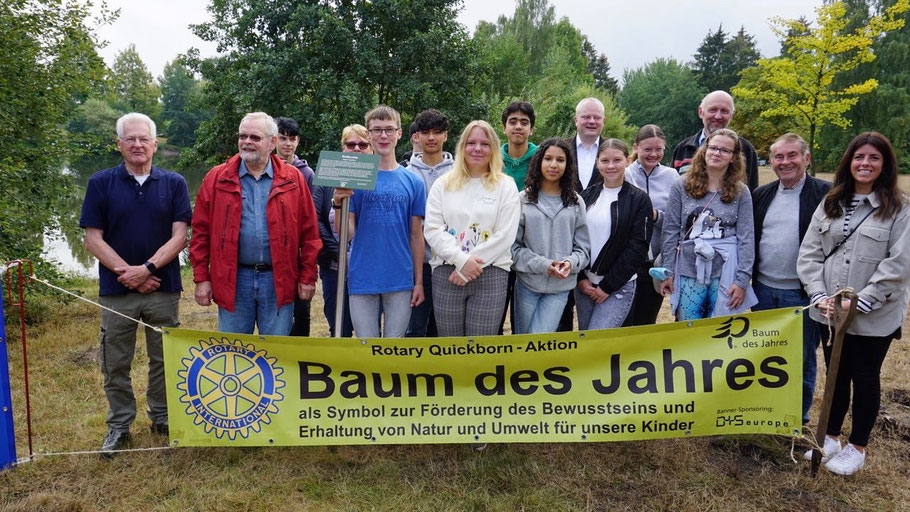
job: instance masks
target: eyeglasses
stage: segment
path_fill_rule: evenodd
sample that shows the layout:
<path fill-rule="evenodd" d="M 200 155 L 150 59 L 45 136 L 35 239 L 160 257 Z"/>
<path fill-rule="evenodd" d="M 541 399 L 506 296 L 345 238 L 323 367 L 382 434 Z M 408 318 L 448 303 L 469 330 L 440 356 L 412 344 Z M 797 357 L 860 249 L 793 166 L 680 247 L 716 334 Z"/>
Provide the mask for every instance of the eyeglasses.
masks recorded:
<path fill-rule="evenodd" d="M 389 127 L 387 128 L 373 128 L 369 129 L 369 133 L 374 136 L 380 136 L 384 134 L 391 135 L 396 132 L 399 128 L 393 128 Z"/>
<path fill-rule="evenodd" d="M 238 141 L 250 140 L 252 142 L 257 143 L 261 141 L 262 137 L 258 135 L 252 134 L 247 134 L 241 133 L 236 137 L 238 137 Z"/>
<path fill-rule="evenodd" d="M 706 148 L 707 150 L 712 152 L 719 153 L 725 156 L 729 156 L 733 154 L 734 150 L 729 149 L 716 146 L 712 145 L 708 145 Z"/>
<path fill-rule="evenodd" d="M 141 145 L 146 146 L 151 144 L 152 140 L 151 138 L 139 137 L 130 137 L 128 138 L 122 139 L 122 143 L 123 142 L 128 145 L 134 145 L 138 144 Z"/>
<path fill-rule="evenodd" d="M 658 147 L 654 148 L 650 147 L 646 147 L 641 149 L 641 153 L 646 154 L 657 154 L 662 153 L 666 150 L 665 149 L 664 147 Z"/>
<path fill-rule="evenodd" d="M 344 145 L 345 148 L 351 150 L 355 149 L 365 150 L 370 147 L 370 144 L 366 142 L 345 142 Z"/>

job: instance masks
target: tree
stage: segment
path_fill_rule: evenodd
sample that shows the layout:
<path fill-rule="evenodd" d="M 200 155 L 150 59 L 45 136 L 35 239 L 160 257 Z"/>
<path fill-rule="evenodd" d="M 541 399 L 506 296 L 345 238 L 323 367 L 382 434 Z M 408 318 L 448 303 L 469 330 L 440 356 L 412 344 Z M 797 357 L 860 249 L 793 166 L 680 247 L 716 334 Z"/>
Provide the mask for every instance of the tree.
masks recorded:
<path fill-rule="evenodd" d="M 113 98 L 113 106 L 120 110 L 128 112 L 138 112 L 146 114 L 157 122 L 161 111 L 161 106 L 159 102 L 160 92 L 151 75 L 141 58 L 134 44 L 130 44 L 127 48 L 117 54 L 112 67 L 109 79 L 112 87 Z"/>
<path fill-rule="evenodd" d="M 744 70 L 754 66 L 757 61 L 762 57 L 758 50 L 753 36 L 747 33 L 742 26 L 737 34 L 727 41 L 725 47 L 722 57 L 723 67 L 725 71 L 725 75 L 718 88 L 727 91 L 731 89 L 739 82 L 741 73 Z"/>
<path fill-rule="evenodd" d="M 658 59 L 635 70 L 627 70 L 623 75 L 623 87 L 618 97 L 619 104 L 625 112 L 629 112 L 629 122 L 638 127 L 648 124 L 656 124 L 661 127 L 667 136 L 667 143 L 670 148 L 680 140 L 696 132 L 701 126 L 701 122 L 696 113 L 697 106 L 708 91 L 698 84 L 691 69 L 687 66 L 673 59 Z M 664 155 L 669 159 L 671 150 Z"/>
<path fill-rule="evenodd" d="M 811 148 L 815 148 L 815 139 L 818 128 L 832 123 L 845 129 L 851 122 L 843 115 L 856 104 L 860 95 L 867 94 L 877 87 L 878 82 L 873 78 L 839 87 L 833 82 L 837 76 L 875 58 L 872 48 L 874 41 L 880 34 L 900 28 L 905 24 L 898 16 L 910 9 L 910 0 L 899 0 L 879 15 L 870 17 L 867 24 L 848 33 L 843 32 L 847 24 L 845 4 L 840 1 L 817 8 L 816 26 L 806 25 L 799 20 L 772 19 L 772 27 L 779 37 L 785 38 L 784 45 L 787 49 L 787 56 L 759 60 L 757 64 L 760 71 L 755 84 L 738 86 L 733 89 L 736 96 L 761 102 L 764 106 L 760 114 L 765 117 L 781 117 L 794 119 L 807 136 Z"/>
<path fill-rule="evenodd" d="M 834 79 L 838 86 L 871 76 L 879 82 L 879 86 L 869 94 L 860 96 L 856 106 L 844 115 L 851 123 L 850 131 L 831 125 L 820 128 L 816 153 L 812 161 L 826 169 L 833 169 L 839 161 L 847 144 L 859 132 L 871 130 L 879 131 L 890 138 L 898 154 L 898 160 L 903 172 L 908 172 L 910 164 L 906 157 L 910 155 L 910 86 L 910 23 L 910 13 L 903 13 L 905 25 L 876 39 L 872 49 L 877 57 L 874 61 L 862 64 Z M 846 30 L 852 30 L 866 23 L 870 15 L 894 4 L 894 0 L 852 0 L 846 3 L 848 10 L 847 16 L 851 21 Z"/>
<path fill-rule="evenodd" d="M 708 91 L 719 90 L 729 91 L 739 80 L 741 71 L 752 66 L 760 57 L 753 36 L 747 33 L 742 26 L 734 37 L 729 37 L 720 25 L 716 32 L 709 32 L 695 54 L 694 71 L 699 84 Z"/>
<path fill-rule="evenodd" d="M 192 71 L 179 61 L 175 60 L 166 64 L 159 81 L 161 92 L 163 109 L 161 115 L 164 132 L 168 138 L 168 143 L 181 147 L 191 147 L 196 140 L 196 131 L 203 120 L 207 118 L 207 112 L 200 108 L 200 100 L 201 88 L 200 83 L 193 75 Z"/>
<path fill-rule="evenodd" d="M 693 71 L 697 81 L 704 88 L 710 91 L 720 89 L 719 85 L 722 81 L 724 73 L 722 69 L 722 57 L 725 50 L 728 35 L 723 29 L 720 24 L 716 32 L 709 31 L 694 55 Z"/>
<path fill-rule="evenodd" d="M 100 44 L 95 37 L 98 26 L 109 22 L 117 15 L 102 7 L 97 18 L 91 18 L 92 5 L 74 0 L 7 0 L 0 5 L 0 94 L 0 179 L 0 260 L 27 258 L 40 262 L 44 233 L 55 225 L 70 190 L 70 180 L 61 169 L 74 150 L 64 126 L 79 104 L 103 77 L 105 66 L 96 51 Z M 52 272 L 52 267 L 42 265 L 41 271 Z"/>
<path fill-rule="evenodd" d="M 75 113 L 66 126 L 74 141 L 90 153 L 101 153 L 113 151 L 115 142 L 115 125 L 118 118 L 125 113 L 115 109 L 107 102 L 97 98 L 90 98 L 78 106 Z"/>
<path fill-rule="evenodd" d="M 582 51 L 588 61 L 588 66 L 587 71 L 593 75 L 595 86 L 599 87 L 612 94 L 617 95 L 619 89 L 617 80 L 610 75 L 610 65 L 606 55 L 603 53 L 598 54 L 592 44 L 587 37 L 583 37 L 583 42 Z"/>
<path fill-rule="evenodd" d="M 312 160 L 321 149 L 337 149 L 341 129 L 350 123 L 363 122 L 363 113 L 378 102 L 386 102 L 403 113 L 405 126 L 416 113 L 434 106 L 451 117 L 455 128 L 487 113 L 487 106 L 475 103 L 472 96 L 474 81 L 479 72 L 476 48 L 457 21 L 458 0 L 394 0 L 315 2 L 275 2 L 268 0 L 218 0 L 209 5 L 215 22 L 191 27 L 203 40 L 217 42 L 225 56 L 202 60 L 195 51 L 187 54 L 187 64 L 204 78 L 203 101 L 213 109 L 213 117 L 201 124 L 192 155 L 195 160 L 217 161 L 237 150 L 233 139 L 242 113 L 257 110 L 294 118 L 301 124 L 300 154 Z"/>

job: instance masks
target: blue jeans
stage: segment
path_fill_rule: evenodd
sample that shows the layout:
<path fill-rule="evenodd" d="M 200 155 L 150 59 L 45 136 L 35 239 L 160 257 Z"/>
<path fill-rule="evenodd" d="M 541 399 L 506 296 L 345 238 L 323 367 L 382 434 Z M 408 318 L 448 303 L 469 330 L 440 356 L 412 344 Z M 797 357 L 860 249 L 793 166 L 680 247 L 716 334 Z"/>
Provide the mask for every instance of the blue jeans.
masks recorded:
<path fill-rule="evenodd" d="M 349 302 L 354 329 L 358 338 L 380 338 L 380 317 L 382 317 L 382 338 L 404 338 L 410 318 L 412 289 L 378 294 L 358 294 L 350 295 Z"/>
<path fill-rule="evenodd" d="M 803 366 L 802 405 L 803 423 L 809 422 L 809 411 L 813 399 L 817 369 L 817 349 L 819 342 L 818 324 L 809 318 L 809 312 L 807 309 L 804 313 L 803 326 Z M 753 287 L 759 302 L 751 309 L 755 311 L 791 307 L 800 307 L 808 305 L 809 299 L 802 289 L 793 289 L 789 290 L 773 288 L 754 280 Z"/>
<path fill-rule="evenodd" d="M 514 301 L 515 323 L 512 334 L 550 333 L 556 331 L 568 298 L 569 291 L 550 293 L 536 293 L 525 286 L 517 279 L 514 288 Z"/>
<path fill-rule="evenodd" d="M 319 274 L 322 285 L 324 301 L 324 306 L 323 311 L 329 326 L 329 336 L 334 337 L 335 327 L 338 271 L 327 268 L 319 267 Z M 352 337 L 353 329 L 348 302 L 348 296 L 346 285 L 343 291 L 343 301 L 344 309 L 342 321 L 342 337 Z"/>
<path fill-rule="evenodd" d="M 633 302 L 637 284 L 635 279 L 626 283 L 619 289 L 610 294 L 606 300 L 599 304 L 595 304 L 593 300 L 576 287 L 574 293 L 576 304 L 579 330 L 586 330 L 607 329 L 621 327 L 628 315 Z"/>
<path fill-rule="evenodd" d="M 260 335 L 275 335 L 286 336 L 290 333 L 293 321 L 294 303 L 292 302 L 279 308 L 277 304 L 277 300 L 272 272 L 258 272 L 252 269 L 244 268 L 238 268 L 235 298 L 235 310 L 232 312 L 219 307 L 218 316 L 219 331 L 223 332 L 247 334 L 253 334 L 254 326 L 258 325 L 258 331 Z"/>
<path fill-rule="evenodd" d="M 436 337 L 437 333 L 433 311 L 432 288 L 432 267 L 427 263 L 423 263 L 423 284 L 425 299 L 420 305 L 411 308 L 411 316 L 407 330 L 406 337 Z"/>

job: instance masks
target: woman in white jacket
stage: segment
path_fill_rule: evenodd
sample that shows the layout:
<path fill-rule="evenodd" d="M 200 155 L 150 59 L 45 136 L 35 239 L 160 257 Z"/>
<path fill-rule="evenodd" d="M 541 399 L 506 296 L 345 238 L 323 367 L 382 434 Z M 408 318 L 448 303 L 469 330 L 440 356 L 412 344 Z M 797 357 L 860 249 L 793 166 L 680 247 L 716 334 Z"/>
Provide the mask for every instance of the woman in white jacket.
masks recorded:
<path fill-rule="evenodd" d="M 867 444 L 879 411 L 881 367 L 893 339 L 899 339 L 906 315 L 910 292 L 910 205 L 897 184 L 898 165 L 893 147 L 885 136 L 876 132 L 864 132 L 852 140 L 838 166 L 832 188 L 814 213 L 800 248 L 796 271 L 815 307 L 809 310 L 811 318 L 821 323 L 820 330 L 823 341 L 829 337 L 828 323 L 833 307 L 831 296 L 844 287 L 852 288 L 857 293 L 857 314 L 846 331 L 823 450 L 823 460 L 828 470 L 841 475 L 853 474 L 864 466 Z M 852 428 L 847 445 L 843 448 L 840 441 L 841 429 L 851 402 L 852 387 Z M 823 342 L 826 362 L 831 358 L 830 346 Z"/>
<path fill-rule="evenodd" d="M 453 169 L 435 182 L 428 196 L 424 232 L 426 240 L 433 252 L 430 264 L 433 270 L 432 290 L 438 334 L 442 336 L 493 335 L 497 333 L 505 306 L 508 276 L 512 262 L 511 247 L 517 233 L 520 209 L 517 186 L 504 172 L 499 139 L 489 122 L 478 120 L 468 124 L 459 138 Z"/>

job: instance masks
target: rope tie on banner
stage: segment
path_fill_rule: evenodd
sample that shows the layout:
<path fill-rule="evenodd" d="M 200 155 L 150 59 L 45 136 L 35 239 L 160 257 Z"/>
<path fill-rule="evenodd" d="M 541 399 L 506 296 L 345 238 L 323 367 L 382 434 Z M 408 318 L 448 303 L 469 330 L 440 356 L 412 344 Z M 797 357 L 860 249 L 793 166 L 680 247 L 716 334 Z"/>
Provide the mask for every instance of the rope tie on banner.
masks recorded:
<path fill-rule="evenodd" d="M 132 321 L 144 327 L 149 328 L 156 332 L 163 332 L 161 328 L 156 326 L 151 325 L 110 308 L 88 299 L 70 291 L 52 284 L 49 282 L 34 275 L 30 277 L 34 281 L 76 298 L 84 302 L 88 303 Z"/>

